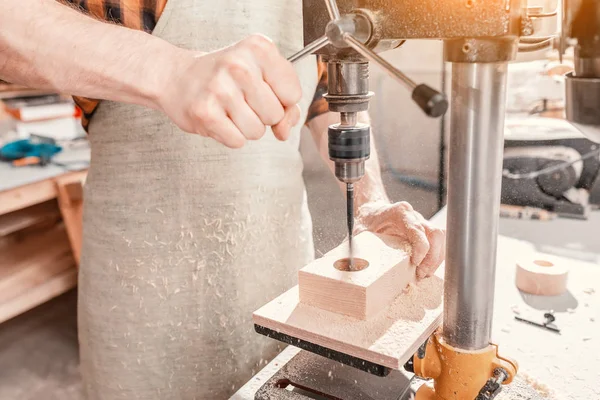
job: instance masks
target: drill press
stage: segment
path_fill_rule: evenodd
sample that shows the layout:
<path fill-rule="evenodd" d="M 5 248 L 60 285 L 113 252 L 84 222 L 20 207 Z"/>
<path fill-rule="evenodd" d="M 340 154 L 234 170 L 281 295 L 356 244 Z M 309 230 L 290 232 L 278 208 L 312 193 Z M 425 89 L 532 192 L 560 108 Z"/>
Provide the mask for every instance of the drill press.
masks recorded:
<path fill-rule="evenodd" d="M 369 91 L 369 60 L 383 68 L 387 73 L 412 91 L 412 98 L 429 117 L 441 117 L 449 107 L 446 97 L 434 89 L 424 84 L 417 85 L 411 79 L 375 53 L 371 48 L 379 46 L 380 49 L 397 47 L 404 41 L 382 41 L 383 47 L 379 42 L 379 36 L 375 15 L 364 9 L 358 9 L 347 14 L 341 15 L 335 0 L 328 0 L 324 3 L 330 20 L 325 26 L 325 35 L 317 38 L 308 44 L 304 49 L 290 57 L 290 61 L 294 62 L 313 52 L 321 55 L 328 68 L 328 92 L 325 96 L 329 106 L 329 111 L 340 113 L 340 123 L 328 127 L 328 144 L 329 156 L 335 166 L 335 176 L 346 185 L 347 213 L 347 224 L 349 237 L 350 257 L 349 268 L 353 268 L 352 244 L 354 213 L 354 185 L 365 175 L 365 162 L 370 157 L 370 125 L 358 122 L 358 113 L 366 111 L 373 93 Z M 317 2 L 305 1 L 303 11 L 317 15 L 319 7 Z"/>
<path fill-rule="evenodd" d="M 368 157 L 367 129 L 356 122 L 356 113 L 366 109 L 370 95 L 367 86 L 367 60 L 382 67 L 389 75 L 412 90 L 412 98 L 430 116 L 443 115 L 448 103 L 443 96 L 425 85 L 418 85 L 383 59 L 377 53 L 397 47 L 409 39 L 440 39 L 444 41 L 444 60 L 452 64 L 452 71 L 447 210 L 447 247 L 444 287 L 443 327 L 425 342 L 406 366 L 418 376 L 432 380 L 417 391 L 418 400 L 494 399 L 503 385 L 511 383 L 517 372 L 517 362 L 499 356 L 497 345 L 490 343 L 493 308 L 502 164 L 504 117 L 507 63 L 515 58 L 517 50 L 532 51 L 552 45 L 553 38 L 521 38 L 534 34 L 533 20 L 550 15 L 526 7 L 522 0 L 337 0 L 303 0 L 305 49 L 290 59 L 315 52 L 328 62 L 329 84 L 328 102 L 331 110 L 341 112 L 341 123 L 329 128 L 330 156 L 336 164 L 336 174 L 343 183 L 354 183 L 363 173 L 364 162 Z M 571 28 L 565 36 L 578 39 L 580 64 L 567 86 L 567 118 L 593 135 L 600 123 L 597 112 L 600 48 L 597 44 L 598 4 L 593 0 L 565 0 L 566 22 L 593 16 L 593 28 L 580 30 Z M 347 358 L 337 352 L 317 352 L 300 340 L 279 335 L 278 339 L 350 365 Z M 353 363 L 356 355 L 347 354 Z M 277 398 L 289 398 L 280 393 Z M 377 396 L 364 398 L 394 398 Z M 360 386 L 366 394 L 368 387 Z"/>

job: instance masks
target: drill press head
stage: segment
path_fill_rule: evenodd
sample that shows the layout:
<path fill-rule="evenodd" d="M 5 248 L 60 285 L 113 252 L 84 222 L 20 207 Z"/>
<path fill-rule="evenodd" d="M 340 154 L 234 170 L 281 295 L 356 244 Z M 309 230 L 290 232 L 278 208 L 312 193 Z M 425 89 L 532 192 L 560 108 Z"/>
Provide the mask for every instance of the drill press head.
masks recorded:
<path fill-rule="evenodd" d="M 328 140 L 329 156 L 335 165 L 335 175 L 342 183 L 354 183 L 361 179 L 365 173 L 365 161 L 370 157 L 370 126 L 366 124 L 358 123 L 351 125 L 345 125 L 343 122 L 339 124 L 331 125 L 328 130 Z"/>
<path fill-rule="evenodd" d="M 340 113 L 340 123 L 331 125 L 328 130 L 328 140 L 329 156 L 335 165 L 335 175 L 343 183 L 355 183 L 363 177 L 365 169 L 364 164 L 370 155 L 370 128 L 368 124 L 358 123 L 357 113 L 368 110 L 368 103 L 372 95 L 368 88 L 368 62 L 355 62 L 329 61 L 328 66 L 328 92 L 326 96 L 331 111 Z"/>

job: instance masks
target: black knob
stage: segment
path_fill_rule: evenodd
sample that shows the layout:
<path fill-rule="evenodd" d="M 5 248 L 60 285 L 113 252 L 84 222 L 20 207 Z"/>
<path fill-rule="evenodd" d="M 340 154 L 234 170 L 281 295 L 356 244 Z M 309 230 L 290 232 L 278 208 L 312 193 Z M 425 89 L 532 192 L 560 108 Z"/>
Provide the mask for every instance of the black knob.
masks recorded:
<path fill-rule="evenodd" d="M 425 84 L 420 84 L 412 91 L 412 98 L 427 115 L 435 118 L 444 115 L 448 107 L 448 102 L 446 96 L 443 94 Z"/>

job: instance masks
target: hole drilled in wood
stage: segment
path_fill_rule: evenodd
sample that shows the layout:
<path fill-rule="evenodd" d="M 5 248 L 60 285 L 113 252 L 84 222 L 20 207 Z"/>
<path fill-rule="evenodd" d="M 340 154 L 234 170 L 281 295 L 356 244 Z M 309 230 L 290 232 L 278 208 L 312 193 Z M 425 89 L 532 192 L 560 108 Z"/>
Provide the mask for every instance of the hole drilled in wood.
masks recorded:
<path fill-rule="evenodd" d="M 363 259 L 359 258 L 353 258 L 353 265 L 350 269 L 350 258 L 344 258 L 334 262 L 334 267 L 341 271 L 346 271 L 353 272 L 360 271 L 365 269 L 369 266 L 369 262 Z"/>
<path fill-rule="evenodd" d="M 534 263 L 535 264 L 539 266 L 546 267 L 551 267 L 555 265 L 551 262 L 543 260 L 535 260 Z"/>
<path fill-rule="evenodd" d="M 287 379 L 281 379 L 277 381 L 275 385 L 277 388 L 284 389 L 288 387 L 290 385 L 291 381 Z"/>

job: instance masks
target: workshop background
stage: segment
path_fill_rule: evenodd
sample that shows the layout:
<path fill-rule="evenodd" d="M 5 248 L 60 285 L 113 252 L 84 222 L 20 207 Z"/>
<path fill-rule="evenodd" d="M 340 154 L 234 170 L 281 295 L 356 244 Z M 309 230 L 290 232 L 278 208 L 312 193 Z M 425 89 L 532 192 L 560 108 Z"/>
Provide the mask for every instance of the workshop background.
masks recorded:
<path fill-rule="evenodd" d="M 42 214 L 65 219 L 65 224 L 76 230 L 78 224 L 69 218 L 77 218 L 81 201 L 79 192 L 82 175 L 66 174 L 69 179 L 64 183 L 45 178 L 51 185 L 37 185 L 33 192 L 23 191 L 8 200 L 18 202 L 43 203 L 45 208 L 35 210 L 32 215 L 19 214 L 17 223 L 14 211 L 0 216 L 0 288 L 14 291 L 20 277 L 28 281 L 21 294 L 0 306 L 0 399 L 60 400 L 81 399 L 81 384 L 78 373 L 77 329 L 76 324 L 76 292 L 72 276 L 31 296 L 29 292 L 43 285 L 40 276 L 26 272 L 36 270 L 34 263 L 44 263 L 47 249 L 34 246 L 22 246 L 22 240 L 32 234 L 29 225 L 38 226 Z M 375 94 L 370 107 L 375 142 L 380 158 L 384 182 L 392 201 L 408 201 L 428 219 L 443 206 L 444 162 L 446 154 L 442 141 L 447 140 L 448 127 L 444 120 L 427 118 L 411 99 L 409 93 L 390 79 L 375 66 L 370 66 L 371 87 Z M 320 159 L 309 134 L 305 134 L 301 144 L 305 165 L 304 173 L 313 221 L 316 255 L 321 255 L 340 243 L 346 235 L 343 197 L 335 180 Z M 384 54 L 385 58 L 416 81 L 438 88 L 449 83 L 450 68 L 444 67 L 442 60 L 442 43 L 438 41 L 409 41 L 400 48 Z M 0 194 L 10 191 L 8 180 L 18 186 L 17 176 L 27 179 L 25 169 L 35 169 L 36 173 L 52 169 L 79 170 L 84 167 L 86 152 L 82 131 L 74 131 L 64 147 L 75 153 L 76 157 L 56 158 L 56 163 L 43 167 L 22 167 L 17 174 L 6 161 L 1 169 Z M 547 70 L 547 60 L 552 54 L 544 50 L 519 56 L 525 64 L 512 66 L 510 79 L 517 79 L 513 89 L 523 85 L 518 76 L 537 76 Z M 0 145 L 14 139 L 15 118 L 0 107 Z M 63 232 L 60 246 L 78 246 L 77 233 Z M 64 252 L 54 257 L 69 265 L 63 272 L 72 271 L 78 254 L 76 249 L 71 257 L 63 257 Z M 528 5 L 541 5 L 547 10 L 556 8 L 557 1 L 530 0 Z M 553 20 L 543 20 L 545 31 L 553 34 Z M 580 245 L 593 254 L 593 237 Z M 556 87 L 544 92 L 544 96 L 563 91 L 559 80 Z M 536 102 L 513 97 L 508 100 L 518 103 L 521 99 L 527 106 Z M 15 271 L 17 260 L 27 271 Z M 60 211 L 54 199 L 62 195 Z M 516 110 L 517 117 L 529 114 L 523 110 Z M 0 210 L 13 210 L 4 203 Z M 4 88 L 4 97 L 13 88 Z M 555 102 L 561 107 L 560 100 L 550 99 Z M 44 238 L 41 242 L 55 243 Z"/>

